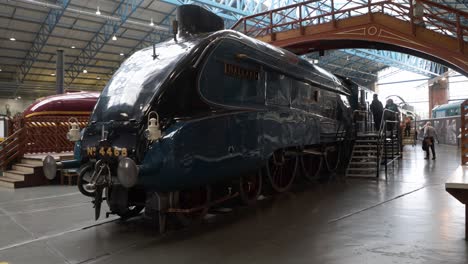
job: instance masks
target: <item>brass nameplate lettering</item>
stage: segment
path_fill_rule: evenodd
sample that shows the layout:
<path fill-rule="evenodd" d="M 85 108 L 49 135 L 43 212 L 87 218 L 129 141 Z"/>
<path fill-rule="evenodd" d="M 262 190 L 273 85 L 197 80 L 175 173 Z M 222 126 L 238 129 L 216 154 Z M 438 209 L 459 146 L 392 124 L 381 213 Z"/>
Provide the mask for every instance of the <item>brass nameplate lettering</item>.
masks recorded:
<path fill-rule="evenodd" d="M 224 73 L 227 75 L 232 76 L 238 78 L 252 80 L 258 80 L 259 78 L 259 72 L 255 70 L 249 69 L 244 68 L 237 65 L 230 64 L 226 63 L 224 63 Z"/>

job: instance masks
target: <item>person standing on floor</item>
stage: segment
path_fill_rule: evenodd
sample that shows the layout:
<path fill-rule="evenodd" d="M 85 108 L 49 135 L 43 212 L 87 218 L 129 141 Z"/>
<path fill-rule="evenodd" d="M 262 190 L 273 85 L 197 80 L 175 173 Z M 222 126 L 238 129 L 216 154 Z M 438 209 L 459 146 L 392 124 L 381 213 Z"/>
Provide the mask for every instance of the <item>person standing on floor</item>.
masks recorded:
<path fill-rule="evenodd" d="M 383 111 L 383 105 L 378 99 L 378 95 L 376 94 L 373 95 L 373 100 L 370 106 L 370 109 L 373 115 L 374 123 L 374 127 L 376 131 L 379 131 L 380 129 Z"/>
<path fill-rule="evenodd" d="M 408 137 L 410 136 L 411 128 L 411 118 L 407 116 L 405 119 L 405 136 Z"/>
<path fill-rule="evenodd" d="M 432 159 L 434 160 L 436 159 L 434 143 L 435 143 L 434 139 L 435 137 L 439 143 L 439 139 L 435 129 L 431 126 L 431 122 L 427 122 L 424 128 L 424 132 L 423 137 L 424 135 L 424 140 L 423 144 L 426 144 L 426 155 L 425 159 L 429 159 L 429 149 L 431 149 L 432 155 Z"/>

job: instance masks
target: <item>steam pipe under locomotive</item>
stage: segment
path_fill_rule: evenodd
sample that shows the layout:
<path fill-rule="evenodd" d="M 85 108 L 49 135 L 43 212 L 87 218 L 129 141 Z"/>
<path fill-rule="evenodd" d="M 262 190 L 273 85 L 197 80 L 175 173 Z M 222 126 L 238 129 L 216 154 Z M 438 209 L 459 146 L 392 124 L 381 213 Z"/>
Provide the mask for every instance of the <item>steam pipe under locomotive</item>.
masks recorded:
<path fill-rule="evenodd" d="M 199 7 L 188 5 L 178 9 L 179 35 L 173 39 L 137 52 L 124 62 L 104 89 L 75 149 L 75 160 L 60 166 L 69 167 L 80 165 L 80 177 L 90 184 L 81 187 L 82 193 L 95 197 L 96 219 L 99 214 L 104 191 L 111 211 L 123 217 L 129 217 L 138 213 L 145 207 L 148 214 L 154 209 L 160 216 L 170 208 L 175 213 L 193 214 L 208 204 L 213 191 L 205 188 L 239 179 L 253 196 L 252 188 L 261 184 L 262 176 L 246 178 L 240 176 L 255 174 L 262 167 L 267 166 L 267 173 L 274 191 L 286 191 L 292 181 L 286 174 L 275 176 L 279 168 L 295 173 L 298 165 L 297 155 L 305 148 L 328 151 L 352 131 L 352 110 L 349 102 L 351 92 L 333 75 L 285 50 L 271 46 L 231 30 L 222 30 L 222 19 Z M 46 175 L 54 175 L 57 165 L 53 159 L 45 158 L 44 162 Z M 199 21 L 184 18 L 185 13 L 201 15 Z M 215 25 L 217 32 L 212 32 L 211 25 Z"/>

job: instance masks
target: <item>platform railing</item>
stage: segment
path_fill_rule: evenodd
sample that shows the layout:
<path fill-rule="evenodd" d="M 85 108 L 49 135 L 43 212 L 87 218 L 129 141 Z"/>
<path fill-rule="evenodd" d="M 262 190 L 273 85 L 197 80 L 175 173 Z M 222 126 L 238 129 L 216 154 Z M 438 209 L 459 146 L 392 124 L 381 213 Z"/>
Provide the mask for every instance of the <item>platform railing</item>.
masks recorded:
<path fill-rule="evenodd" d="M 0 169 L 5 170 L 8 165 L 24 155 L 24 152 L 26 144 L 26 128 L 21 128 L 8 137 L 2 142 L 0 144 Z"/>
<path fill-rule="evenodd" d="M 232 28 L 252 37 L 259 37 L 269 35 L 273 35 L 278 32 L 296 29 L 302 30 L 308 26 L 332 23 L 335 28 L 337 21 L 353 17 L 376 13 L 386 14 L 411 23 L 413 34 L 418 26 L 427 28 L 443 35 L 458 39 L 459 50 L 463 52 L 464 42 L 468 40 L 468 13 L 454 8 L 427 0 L 419 0 L 415 3 L 411 0 L 362 1 L 358 0 L 349 0 L 344 4 L 338 4 L 333 0 L 311 0 L 263 12 L 242 18 L 233 25 Z"/>
<path fill-rule="evenodd" d="M 24 125 L 27 130 L 27 145 L 24 153 L 41 153 L 58 152 L 73 151 L 74 143 L 68 140 L 66 136 L 70 126 L 70 117 L 66 116 L 62 117 L 58 116 L 51 117 L 47 116 L 35 116 L 37 117 L 26 118 L 24 124 Z M 78 123 L 81 129 L 87 124 L 89 117 L 85 117 L 77 116 Z"/>
<path fill-rule="evenodd" d="M 6 138 L 0 145 L 0 169 L 4 170 L 10 165 L 25 154 L 32 153 L 55 153 L 72 151 L 74 147 L 74 143 L 68 140 L 66 136 L 70 126 L 70 116 L 36 116 L 34 117 L 17 119 L 15 122 L 15 132 Z M 85 127 L 89 120 L 89 116 L 72 116 L 77 119 L 80 128 Z"/>
<path fill-rule="evenodd" d="M 400 157 L 401 146 L 400 138 L 401 140 L 401 133 L 399 117 L 399 113 L 388 109 L 384 109 L 382 116 L 381 123 L 379 131 L 377 152 L 378 164 L 377 177 L 380 170 L 380 166 L 383 159 L 383 163 L 385 171 L 385 178 L 387 181 L 388 173 L 388 168 L 390 164 L 393 167 L 395 161 Z M 391 146 L 390 151 L 388 146 Z M 395 148 L 395 142 L 397 146 Z"/>

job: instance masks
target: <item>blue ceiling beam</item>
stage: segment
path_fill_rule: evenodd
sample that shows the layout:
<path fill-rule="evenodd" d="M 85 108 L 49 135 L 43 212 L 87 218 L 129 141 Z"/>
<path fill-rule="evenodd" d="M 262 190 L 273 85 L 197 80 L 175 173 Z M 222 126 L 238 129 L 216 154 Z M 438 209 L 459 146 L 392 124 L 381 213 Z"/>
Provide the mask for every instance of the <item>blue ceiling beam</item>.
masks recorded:
<path fill-rule="evenodd" d="M 406 54 L 397 52 L 382 50 L 358 49 L 344 49 L 342 51 L 348 54 L 357 56 L 382 63 L 386 65 L 401 69 L 426 76 L 431 78 L 436 77 L 442 74 L 447 71 L 446 67 L 440 64 L 426 60 L 421 58 Z"/>
<path fill-rule="evenodd" d="M 18 76 L 17 77 L 19 82 L 23 82 L 37 58 L 40 54 L 43 48 L 46 44 L 52 32 L 58 23 L 68 5 L 70 1 L 68 0 L 57 0 L 57 4 L 61 6 L 61 9 L 51 9 L 48 14 L 37 34 L 30 49 L 23 62 L 19 68 Z M 16 89 L 15 94 L 16 96 L 17 91 Z"/>
<path fill-rule="evenodd" d="M 67 85 L 70 85 L 82 72 L 91 61 L 111 38 L 127 20 L 136 10 L 142 4 L 143 0 L 121 0 L 111 16 L 119 16 L 121 20 L 106 20 L 106 22 L 81 51 L 81 52 L 74 62 L 66 71 L 66 76 L 65 81 Z"/>

